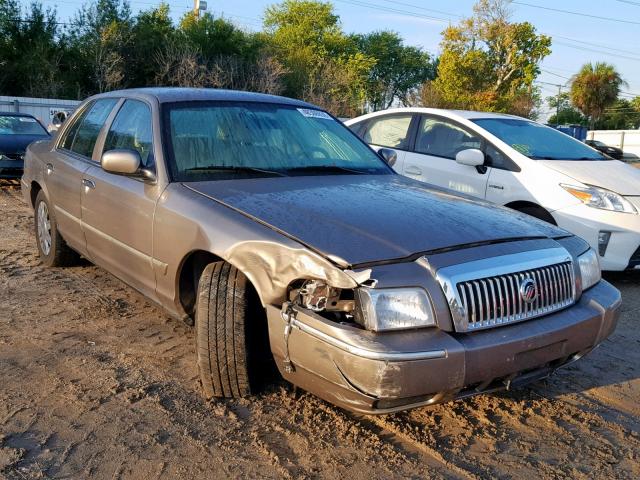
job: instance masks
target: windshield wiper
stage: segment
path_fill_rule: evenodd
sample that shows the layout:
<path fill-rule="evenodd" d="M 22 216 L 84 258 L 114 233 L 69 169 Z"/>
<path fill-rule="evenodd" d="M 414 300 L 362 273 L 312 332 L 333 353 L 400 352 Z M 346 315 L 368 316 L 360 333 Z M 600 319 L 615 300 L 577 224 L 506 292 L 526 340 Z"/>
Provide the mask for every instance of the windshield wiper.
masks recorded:
<path fill-rule="evenodd" d="M 317 166 L 312 166 L 294 167 L 286 169 L 287 172 L 299 172 L 312 173 L 316 172 L 321 173 L 344 173 L 365 174 L 369 172 L 361 170 L 346 167 L 331 165 L 319 165 Z"/>
<path fill-rule="evenodd" d="M 193 167 L 184 170 L 188 172 L 195 171 L 212 171 L 235 172 L 242 173 L 246 172 L 257 173 L 261 173 L 278 176 L 286 177 L 286 174 L 275 170 L 261 169 L 256 167 L 240 166 L 203 166 L 199 167 Z"/>

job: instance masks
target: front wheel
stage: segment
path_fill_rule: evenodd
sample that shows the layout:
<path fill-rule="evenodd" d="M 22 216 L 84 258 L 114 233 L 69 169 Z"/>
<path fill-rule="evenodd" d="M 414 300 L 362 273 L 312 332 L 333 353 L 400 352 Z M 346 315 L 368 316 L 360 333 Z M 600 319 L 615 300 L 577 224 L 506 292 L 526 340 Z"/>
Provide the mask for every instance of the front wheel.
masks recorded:
<path fill-rule="evenodd" d="M 200 277 L 196 308 L 196 344 L 198 369 L 206 398 L 219 397 L 235 398 L 247 396 L 253 392 L 257 379 L 256 374 L 261 368 L 261 364 L 268 346 L 266 319 L 257 295 L 250 283 L 242 272 L 226 262 L 216 262 L 207 266 Z"/>
<path fill-rule="evenodd" d="M 36 197 L 35 206 L 35 230 L 36 242 L 39 254 L 42 261 L 46 266 L 55 267 L 69 266 L 77 263 L 79 257 L 77 253 L 70 248 L 59 233 L 57 223 L 50 204 L 43 191 L 41 190 Z"/>

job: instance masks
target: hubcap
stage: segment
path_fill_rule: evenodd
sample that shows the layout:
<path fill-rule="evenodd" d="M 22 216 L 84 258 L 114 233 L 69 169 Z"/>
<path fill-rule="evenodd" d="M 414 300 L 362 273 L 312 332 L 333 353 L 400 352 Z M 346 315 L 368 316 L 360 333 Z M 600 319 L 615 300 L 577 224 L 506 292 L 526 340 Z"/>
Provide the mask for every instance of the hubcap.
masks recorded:
<path fill-rule="evenodd" d="M 38 239 L 41 250 L 45 256 L 48 256 L 51 250 L 51 228 L 48 208 L 45 202 L 41 202 L 38 206 L 37 213 Z"/>

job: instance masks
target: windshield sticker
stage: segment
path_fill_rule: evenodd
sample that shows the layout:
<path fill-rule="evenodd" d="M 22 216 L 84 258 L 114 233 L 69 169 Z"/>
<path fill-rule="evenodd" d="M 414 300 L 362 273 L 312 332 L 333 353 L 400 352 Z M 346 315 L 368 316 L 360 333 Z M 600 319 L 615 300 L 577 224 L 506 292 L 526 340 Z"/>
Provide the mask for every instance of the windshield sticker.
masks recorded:
<path fill-rule="evenodd" d="M 18 117 L 18 118 L 20 122 L 35 123 L 36 121 L 36 120 L 30 117 Z"/>
<path fill-rule="evenodd" d="M 316 118 L 328 120 L 333 120 L 333 119 L 330 115 L 323 111 L 312 109 L 299 108 L 297 109 L 303 116 L 311 118 Z"/>
<path fill-rule="evenodd" d="M 530 147 L 529 145 L 523 144 L 513 144 L 510 146 L 520 153 L 527 156 L 531 154 Z"/>

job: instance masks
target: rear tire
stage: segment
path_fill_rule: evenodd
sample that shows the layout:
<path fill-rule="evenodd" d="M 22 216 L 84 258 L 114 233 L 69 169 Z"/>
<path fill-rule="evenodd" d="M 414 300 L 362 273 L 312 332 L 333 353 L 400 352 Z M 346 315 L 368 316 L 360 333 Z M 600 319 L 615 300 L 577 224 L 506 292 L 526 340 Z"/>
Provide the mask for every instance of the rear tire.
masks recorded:
<path fill-rule="evenodd" d="M 61 267 L 74 265 L 78 262 L 79 256 L 75 251 L 70 248 L 59 233 L 55 216 L 50 204 L 44 193 L 41 189 L 37 195 L 34 206 L 35 234 L 37 247 L 42 263 L 49 267 Z"/>
<path fill-rule="evenodd" d="M 218 262 L 208 265 L 204 270 L 199 280 L 196 308 L 196 338 L 197 362 L 204 393 L 207 398 L 216 397 L 238 398 L 251 395 L 254 382 L 252 378 L 258 368 L 254 364 L 260 359 L 260 353 L 264 351 L 266 324 L 257 295 L 245 275 L 227 262 Z"/>

